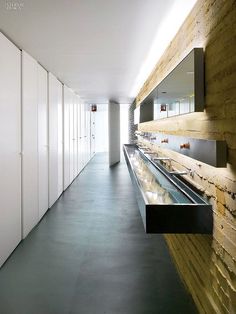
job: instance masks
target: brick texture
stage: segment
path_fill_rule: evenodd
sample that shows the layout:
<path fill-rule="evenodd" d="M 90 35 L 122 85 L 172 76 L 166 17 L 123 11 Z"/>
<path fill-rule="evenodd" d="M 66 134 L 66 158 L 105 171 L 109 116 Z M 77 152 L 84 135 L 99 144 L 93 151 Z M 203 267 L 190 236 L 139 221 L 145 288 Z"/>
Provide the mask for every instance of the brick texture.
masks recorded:
<path fill-rule="evenodd" d="M 213 206 L 214 224 L 213 236 L 199 235 L 164 235 L 181 276 L 192 294 L 200 313 L 236 313 L 236 121 L 236 0 L 199 0 L 177 34 L 168 47 L 136 98 L 137 106 L 145 97 L 194 47 L 203 47 L 205 51 L 205 75 L 206 105 L 204 113 L 193 113 L 178 117 L 145 123 L 139 125 L 139 130 L 147 132 L 160 132 L 178 135 L 185 135 L 198 138 L 226 140 L 228 147 L 228 161 L 227 168 L 215 168 L 174 152 L 154 147 L 159 154 L 171 157 L 173 169 L 192 169 L 195 177 L 187 179 L 206 195 Z"/>

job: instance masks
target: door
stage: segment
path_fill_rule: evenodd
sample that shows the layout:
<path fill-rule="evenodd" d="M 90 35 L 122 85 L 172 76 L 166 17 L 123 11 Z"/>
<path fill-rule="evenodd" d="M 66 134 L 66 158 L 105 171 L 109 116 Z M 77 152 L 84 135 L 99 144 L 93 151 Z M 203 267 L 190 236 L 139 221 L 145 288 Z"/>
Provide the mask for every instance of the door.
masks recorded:
<path fill-rule="evenodd" d="M 74 178 L 74 105 L 73 92 L 70 90 L 70 126 L 70 184 L 73 180 Z"/>
<path fill-rule="evenodd" d="M 95 153 L 95 118 L 96 112 L 91 112 L 91 139 L 90 137 L 91 143 L 91 157 L 93 157 Z"/>
<path fill-rule="evenodd" d="M 22 206 L 23 228 L 23 237 L 25 238 L 32 229 L 38 222 L 39 218 L 38 186 L 38 105 L 37 90 L 38 86 L 37 75 L 38 65 L 36 61 L 29 55 L 26 52 L 22 51 L 22 154 Z"/>
<path fill-rule="evenodd" d="M 39 220 L 45 214 L 49 206 L 48 201 L 48 98 L 47 100 L 48 92 L 48 83 L 47 79 L 48 79 L 47 71 L 43 67 L 38 64 L 38 184 L 39 206 Z"/>
<path fill-rule="evenodd" d="M 73 123 L 74 129 L 73 144 L 74 146 L 73 151 L 74 155 L 73 162 L 73 178 L 75 178 L 78 174 L 78 138 L 78 107 L 77 98 L 75 94 L 74 96 L 74 110 L 73 115 L 74 119 Z"/>
<path fill-rule="evenodd" d="M 21 146 L 21 125 L 20 127 L 21 116 L 21 54 L 19 49 L 14 45 L 0 32 L 0 121 L 0 197 L 1 201 L 0 212 L 0 266 L 2 265 L 21 240 L 21 160 L 20 156 Z"/>
<path fill-rule="evenodd" d="M 57 92 L 57 99 L 58 119 L 58 198 L 63 192 L 63 145 L 63 106 L 62 102 L 63 88 L 62 84 L 58 81 Z"/>
<path fill-rule="evenodd" d="M 70 184 L 70 91 L 65 85 L 64 88 L 64 191 Z"/>
<path fill-rule="evenodd" d="M 62 138 L 62 85 L 53 74 L 49 73 L 48 83 L 49 89 L 48 91 L 49 95 L 49 157 L 49 208 L 55 203 L 59 196 L 60 196 L 63 184 L 62 167 L 63 167 L 62 148 L 61 142 Z"/>
<path fill-rule="evenodd" d="M 78 119 L 77 117 L 78 125 L 78 129 L 77 127 L 78 133 L 78 174 L 82 169 L 83 168 L 82 161 L 82 143 L 81 126 L 81 105 L 79 103 L 79 98 L 78 100 L 78 105 L 77 109 Z"/>

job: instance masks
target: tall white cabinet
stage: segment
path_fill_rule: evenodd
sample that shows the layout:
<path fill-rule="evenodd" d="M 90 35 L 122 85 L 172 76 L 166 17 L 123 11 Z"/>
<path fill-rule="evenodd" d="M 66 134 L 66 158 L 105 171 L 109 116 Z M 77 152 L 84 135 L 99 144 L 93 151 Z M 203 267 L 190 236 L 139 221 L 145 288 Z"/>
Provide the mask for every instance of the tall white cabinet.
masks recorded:
<path fill-rule="evenodd" d="M 53 74 L 48 72 L 31 56 L 25 51 L 21 51 L 0 32 L 0 175 L 0 268 L 21 240 L 26 237 L 37 224 L 46 212 L 52 206 L 85 166 L 91 157 L 91 118 L 90 107 L 80 103 L 79 98 L 73 91 L 61 83 Z"/>
<path fill-rule="evenodd" d="M 29 55 L 23 51 L 22 54 L 22 224 L 23 238 L 25 238 L 38 221 L 39 210 L 38 203 L 39 203 L 38 196 L 38 101 L 37 94 L 38 84 L 37 78 L 38 63 Z"/>
<path fill-rule="evenodd" d="M 71 96 L 69 88 L 67 88 L 64 84 L 64 93 L 63 91 L 64 99 L 64 190 L 69 186 L 71 182 L 70 181 L 70 96 Z"/>
<path fill-rule="evenodd" d="M 70 182 L 72 182 L 74 178 L 74 100 L 73 93 L 74 92 L 70 91 L 70 99 L 69 103 L 70 109 Z"/>
<path fill-rule="evenodd" d="M 83 104 L 81 104 L 80 109 L 80 130 L 81 144 L 80 149 L 81 147 L 81 164 L 82 168 L 85 166 L 86 162 L 85 163 L 86 155 L 86 145 L 85 140 L 86 136 L 85 127 L 86 127 L 85 120 L 85 105 Z"/>
<path fill-rule="evenodd" d="M 57 92 L 58 106 L 58 197 L 62 194 L 64 189 L 63 186 L 64 177 L 63 176 L 63 132 L 63 89 L 62 82 L 61 84 L 58 80 Z"/>
<path fill-rule="evenodd" d="M 91 112 L 90 133 L 91 133 L 90 136 L 91 146 L 90 144 L 91 159 L 95 154 L 95 135 L 96 137 L 95 132 L 95 117 L 96 113 L 95 112 Z"/>
<path fill-rule="evenodd" d="M 21 67 L 21 51 L 0 33 L 0 120 L 0 173 L 1 173 L 0 188 L 0 267 L 2 265 L 21 240 L 21 160 L 20 156 L 21 146 L 21 132 L 20 123 L 21 119 L 20 115 L 21 103 L 21 75 L 20 71 Z"/>
<path fill-rule="evenodd" d="M 48 92 L 48 78 L 47 71 L 43 67 L 38 64 L 38 125 L 38 187 L 39 209 L 39 220 L 45 214 L 49 206 L 48 199 L 48 98 L 47 100 Z"/>
<path fill-rule="evenodd" d="M 51 207 L 56 201 L 62 192 L 63 180 L 63 170 L 62 145 L 62 85 L 53 74 L 49 73 L 48 82 L 49 90 L 48 88 L 49 98 L 49 160 L 49 207 Z"/>
<path fill-rule="evenodd" d="M 86 105 L 85 110 L 85 114 L 86 124 L 85 131 L 86 137 L 85 135 L 86 149 L 86 161 L 85 159 L 86 164 L 88 163 L 91 157 L 91 115 L 90 106 L 88 105 Z"/>
<path fill-rule="evenodd" d="M 77 116 L 78 126 L 77 130 L 78 134 L 78 156 L 77 160 L 78 164 L 78 174 L 83 168 L 82 151 L 82 140 L 81 123 L 81 104 L 79 104 L 79 98 L 78 100 Z"/>
<path fill-rule="evenodd" d="M 78 111 L 78 102 L 77 97 L 75 94 L 73 98 L 74 100 L 74 104 L 73 127 L 73 135 L 74 133 L 73 140 L 73 180 L 78 174 Z"/>
<path fill-rule="evenodd" d="M 68 187 L 86 165 L 92 156 L 91 151 L 91 147 L 95 150 L 94 140 L 95 142 L 95 136 L 93 137 L 93 141 L 91 143 L 91 118 L 90 105 L 80 104 L 80 100 L 79 96 L 74 93 L 71 89 L 64 85 L 63 90 L 64 88 L 64 190 Z"/>
<path fill-rule="evenodd" d="M 82 150 L 83 148 L 81 138 L 81 127 L 80 114 L 81 114 L 80 110 L 79 97 L 70 89 L 64 85 L 64 190 L 68 187 L 77 176 L 82 169 L 83 168 L 82 163 Z"/>

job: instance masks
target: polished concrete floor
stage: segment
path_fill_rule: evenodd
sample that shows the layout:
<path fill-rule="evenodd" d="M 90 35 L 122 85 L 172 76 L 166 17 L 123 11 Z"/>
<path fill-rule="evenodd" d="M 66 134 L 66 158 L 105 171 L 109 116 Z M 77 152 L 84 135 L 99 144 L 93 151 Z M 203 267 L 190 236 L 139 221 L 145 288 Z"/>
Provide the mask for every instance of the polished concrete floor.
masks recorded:
<path fill-rule="evenodd" d="M 0 314 L 171 314 L 190 314 L 197 313 L 192 300 L 180 279 L 169 255 L 168 250 L 162 235 L 149 235 L 145 234 L 127 169 L 123 162 L 112 168 L 108 168 L 105 154 L 98 154 L 46 215 L 41 222 L 19 246 L 5 264 L 0 271 Z"/>

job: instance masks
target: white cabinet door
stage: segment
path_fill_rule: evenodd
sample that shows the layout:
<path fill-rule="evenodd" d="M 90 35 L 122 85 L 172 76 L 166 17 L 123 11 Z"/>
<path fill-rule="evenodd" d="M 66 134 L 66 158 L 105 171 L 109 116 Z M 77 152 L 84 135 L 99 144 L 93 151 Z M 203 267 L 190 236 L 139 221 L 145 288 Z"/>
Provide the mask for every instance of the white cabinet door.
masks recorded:
<path fill-rule="evenodd" d="M 22 162 L 22 206 L 23 228 L 23 237 L 25 238 L 27 235 L 37 223 L 39 218 L 38 203 L 38 120 L 37 77 L 37 62 L 29 55 L 23 51 L 22 54 L 22 149 L 23 153 Z"/>
<path fill-rule="evenodd" d="M 47 98 L 48 96 L 48 92 L 47 71 L 41 67 L 38 63 L 38 166 L 39 172 L 38 170 L 39 206 L 39 218 L 40 220 L 47 210 L 49 206 L 48 201 L 48 102 Z"/>
<path fill-rule="evenodd" d="M 73 98 L 73 94 L 74 93 L 70 92 L 70 183 L 73 181 L 74 177 L 74 107 Z"/>
<path fill-rule="evenodd" d="M 87 115 L 87 105 L 85 105 L 84 108 L 84 117 L 85 121 L 84 128 L 84 135 L 85 133 L 84 140 L 84 149 L 85 157 L 84 162 L 86 166 L 88 159 L 88 152 L 87 135 L 88 137 L 87 130 L 87 126 L 88 122 Z"/>
<path fill-rule="evenodd" d="M 49 208 L 53 205 L 61 194 L 60 192 L 62 184 L 62 177 L 61 173 L 63 158 L 61 158 L 61 148 L 59 144 L 61 139 L 60 138 L 61 121 L 60 119 L 61 113 L 60 115 L 60 110 L 62 110 L 62 85 L 56 78 L 53 74 L 49 73 L 48 83 L 49 89 L 48 88 L 49 98 Z"/>
<path fill-rule="evenodd" d="M 82 144 L 81 127 L 81 106 L 78 102 L 77 114 L 78 114 L 77 122 L 78 120 L 78 129 L 77 127 L 78 133 L 78 173 L 82 170 L 83 166 L 82 168 Z"/>
<path fill-rule="evenodd" d="M 95 118 L 96 112 L 91 112 L 91 136 L 90 134 L 91 138 L 90 136 L 91 144 L 91 157 L 93 157 L 95 153 L 95 145 L 96 147 L 95 142 Z"/>
<path fill-rule="evenodd" d="M 70 184 L 70 91 L 65 85 L 64 88 L 64 191 Z"/>
<path fill-rule="evenodd" d="M 86 139 L 85 134 L 85 105 L 83 104 L 81 104 L 80 116 L 81 120 L 80 118 L 81 126 L 80 128 L 81 132 L 81 161 L 82 169 L 85 165 L 85 157 L 86 159 L 85 152 L 85 137 Z"/>
<path fill-rule="evenodd" d="M 86 131 L 85 129 L 86 135 L 86 165 L 90 159 L 91 150 L 90 145 L 90 138 L 91 134 L 90 125 L 90 106 L 88 105 L 86 105 L 86 110 L 85 114 L 86 120 Z"/>
<path fill-rule="evenodd" d="M 0 203 L 0 266 L 2 265 L 21 240 L 21 161 L 20 157 L 21 145 L 20 115 L 21 101 L 21 84 L 20 80 L 21 76 L 20 70 L 21 68 L 21 57 L 20 50 L 16 48 L 13 44 L 0 33 L 0 120 Z"/>
<path fill-rule="evenodd" d="M 58 88 L 58 198 L 63 192 L 63 111 L 62 98 L 62 94 L 63 90 L 62 85 L 59 81 Z"/>
<path fill-rule="evenodd" d="M 76 95 L 74 95 L 74 130 L 74 134 L 73 143 L 74 147 L 73 151 L 74 155 L 73 162 L 73 177 L 75 178 L 77 176 L 78 172 L 78 159 L 77 161 L 78 155 L 78 120 L 78 111 L 77 113 L 78 108 L 77 99 Z"/>

